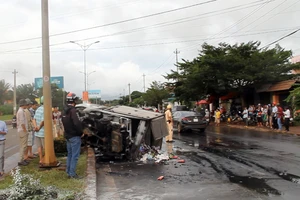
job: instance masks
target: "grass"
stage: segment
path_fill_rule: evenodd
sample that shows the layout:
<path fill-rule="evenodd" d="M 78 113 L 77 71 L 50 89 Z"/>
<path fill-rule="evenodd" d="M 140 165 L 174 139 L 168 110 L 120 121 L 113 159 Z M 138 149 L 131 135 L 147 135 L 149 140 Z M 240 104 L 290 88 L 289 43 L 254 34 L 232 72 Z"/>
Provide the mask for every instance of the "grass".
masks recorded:
<path fill-rule="evenodd" d="M 45 186 L 53 186 L 61 190 L 72 192 L 78 192 L 83 191 L 85 187 L 85 183 L 84 179 L 79 180 L 73 179 L 69 179 L 64 169 L 54 168 L 50 169 L 40 168 L 38 166 L 38 158 L 33 159 L 29 165 L 21 167 L 21 174 L 29 174 L 33 175 L 35 179 L 40 179 L 41 184 Z M 77 168 L 77 174 L 83 177 L 87 174 L 85 174 L 87 166 L 87 151 L 84 151 L 80 156 L 78 161 Z M 13 184 L 13 180 L 11 175 L 6 175 L 0 182 L 0 189 L 5 189 Z M 57 160 L 60 161 L 64 167 L 66 162 L 66 157 L 57 157 Z"/>
<path fill-rule="evenodd" d="M 2 115 L 1 117 L 0 115 L 0 120 L 4 120 L 3 121 L 7 120 L 11 120 L 13 117 L 13 115 Z"/>

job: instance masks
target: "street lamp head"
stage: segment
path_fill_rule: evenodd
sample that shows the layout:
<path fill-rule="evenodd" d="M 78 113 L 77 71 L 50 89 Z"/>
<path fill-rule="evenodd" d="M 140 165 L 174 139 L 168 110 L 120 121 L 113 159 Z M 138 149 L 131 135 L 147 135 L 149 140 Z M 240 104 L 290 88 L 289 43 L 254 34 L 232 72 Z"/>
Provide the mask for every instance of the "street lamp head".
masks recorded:
<path fill-rule="evenodd" d="M 75 43 L 75 41 L 68 41 L 71 43 Z"/>
<path fill-rule="evenodd" d="M 95 41 L 97 42 L 93 42 L 95 43 L 99 43 L 101 41 Z"/>

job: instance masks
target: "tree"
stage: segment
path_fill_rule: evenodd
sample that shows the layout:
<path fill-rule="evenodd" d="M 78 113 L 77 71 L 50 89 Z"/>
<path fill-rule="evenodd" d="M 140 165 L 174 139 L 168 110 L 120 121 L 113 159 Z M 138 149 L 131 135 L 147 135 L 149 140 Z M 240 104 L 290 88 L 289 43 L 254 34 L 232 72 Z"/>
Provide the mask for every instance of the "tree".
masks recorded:
<path fill-rule="evenodd" d="M 3 105 L 5 100 L 6 100 L 7 95 L 9 90 L 11 87 L 12 86 L 8 83 L 6 83 L 4 79 L 2 80 L 0 80 L 0 105 Z"/>
<path fill-rule="evenodd" d="M 162 103 L 162 100 L 167 98 L 170 96 L 168 91 L 167 90 L 165 86 L 165 84 L 154 81 L 150 86 L 150 87 L 143 96 L 143 98 L 146 102 L 148 106 L 156 106 Z"/>
<path fill-rule="evenodd" d="M 52 102 L 52 106 L 55 106 L 60 108 L 61 110 L 63 107 L 65 98 L 67 95 L 69 93 L 59 88 L 58 87 L 56 84 L 51 84 L 51 92 Z M 43 88 L 40 88 L 37 93 L 38 98 L 39 97 L 43 96 Z"/>
<path fill-rule="evenodd" d="M 34 83 L 30 84 L 22 84 L 18 86 L 17 85 L 16 93 L 17 97 L 17 101 L 18 103 L 20 99 L 24 99 L 29 98 L 31 100 L 35 99 L 36 97 L 37 99 L 37 91 L 35 90 Z"/>
<path fill-rule="evenodd" d="M 272 83 L 291 78 L 293 75 L 289 74 L 290 70 L 297 67 L 289 62 L 289 60 L 293 52 L 285 50 L 278 45 L 274 48 L 270 49 L 260 49 L 260 42 L 250 42 L 248 43 L 244 43 L 232 45 L 224 43 L 220 43 L 217 47 L 204 43 L 198 57 L 190 61 L 183 60 L 178 66 L 180 71 L 179 73 L 173 71 L 165 76 L 170 82 L 168 84 L 173 86 L 176 97 L 180 100 L 190 101 L 193 100 L 198 100 L 209 94 L 220 96 L 232 91 L 241 92 L 246 88 L 255 88 L 255 87 L 265 83 Z"/>

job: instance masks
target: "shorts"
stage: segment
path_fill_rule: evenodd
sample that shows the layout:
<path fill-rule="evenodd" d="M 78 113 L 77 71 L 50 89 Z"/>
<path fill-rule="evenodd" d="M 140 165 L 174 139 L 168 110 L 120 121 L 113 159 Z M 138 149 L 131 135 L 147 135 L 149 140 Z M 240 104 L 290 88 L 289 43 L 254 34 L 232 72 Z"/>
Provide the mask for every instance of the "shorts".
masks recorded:
<path fill-rule="evenodd" d="M 33 140 L 34 136 L 33 138 L 33 133 L 31 132 L 30 131 L 28 135 L 27 146 L 33 146 Z"/>
<path fill-rule="evenodd" d="M 44 137 L 36 137 L 38 136 L 35 137 L 36 143 L 37 148 L 42 147 L 44 150 L 45 145 L 44 147 Z"/>

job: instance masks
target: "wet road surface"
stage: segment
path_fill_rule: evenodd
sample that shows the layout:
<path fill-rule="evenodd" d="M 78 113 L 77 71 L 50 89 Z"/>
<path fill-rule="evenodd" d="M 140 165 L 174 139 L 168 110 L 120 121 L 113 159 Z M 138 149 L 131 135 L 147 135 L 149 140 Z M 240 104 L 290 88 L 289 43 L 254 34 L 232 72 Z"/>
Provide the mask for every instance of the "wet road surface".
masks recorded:
<path fill-rule="evenodd" d="M 210 126 L 206 131 L 206 135 L 194 132 L 180 134 L 174 133 L 176 143 L 168 144 L 164 144 L 163 150 L 169 153 L 173 152 L 182 159 L 185 159 L 185 163 L 179 163 L 174 159 L 162 164 L 156 164 L 152 162 L 145 163 L 141 162 L 130 163 L 128 162 L 99 163 L 97 172 L 98 184 L 97 191 L 99 199 L 147 199 L 151 200 L 158 199 L 226 199 L 230 200 L 241 199 L 257 199 L 300 200 L 300 137 L 298 136 L 277 134 L 246 129 L 238 129 L 225 126 L 217 127 Z M 160 176 L 164 176 L 163 180 L 159 181 L 156 179 Z"/>

